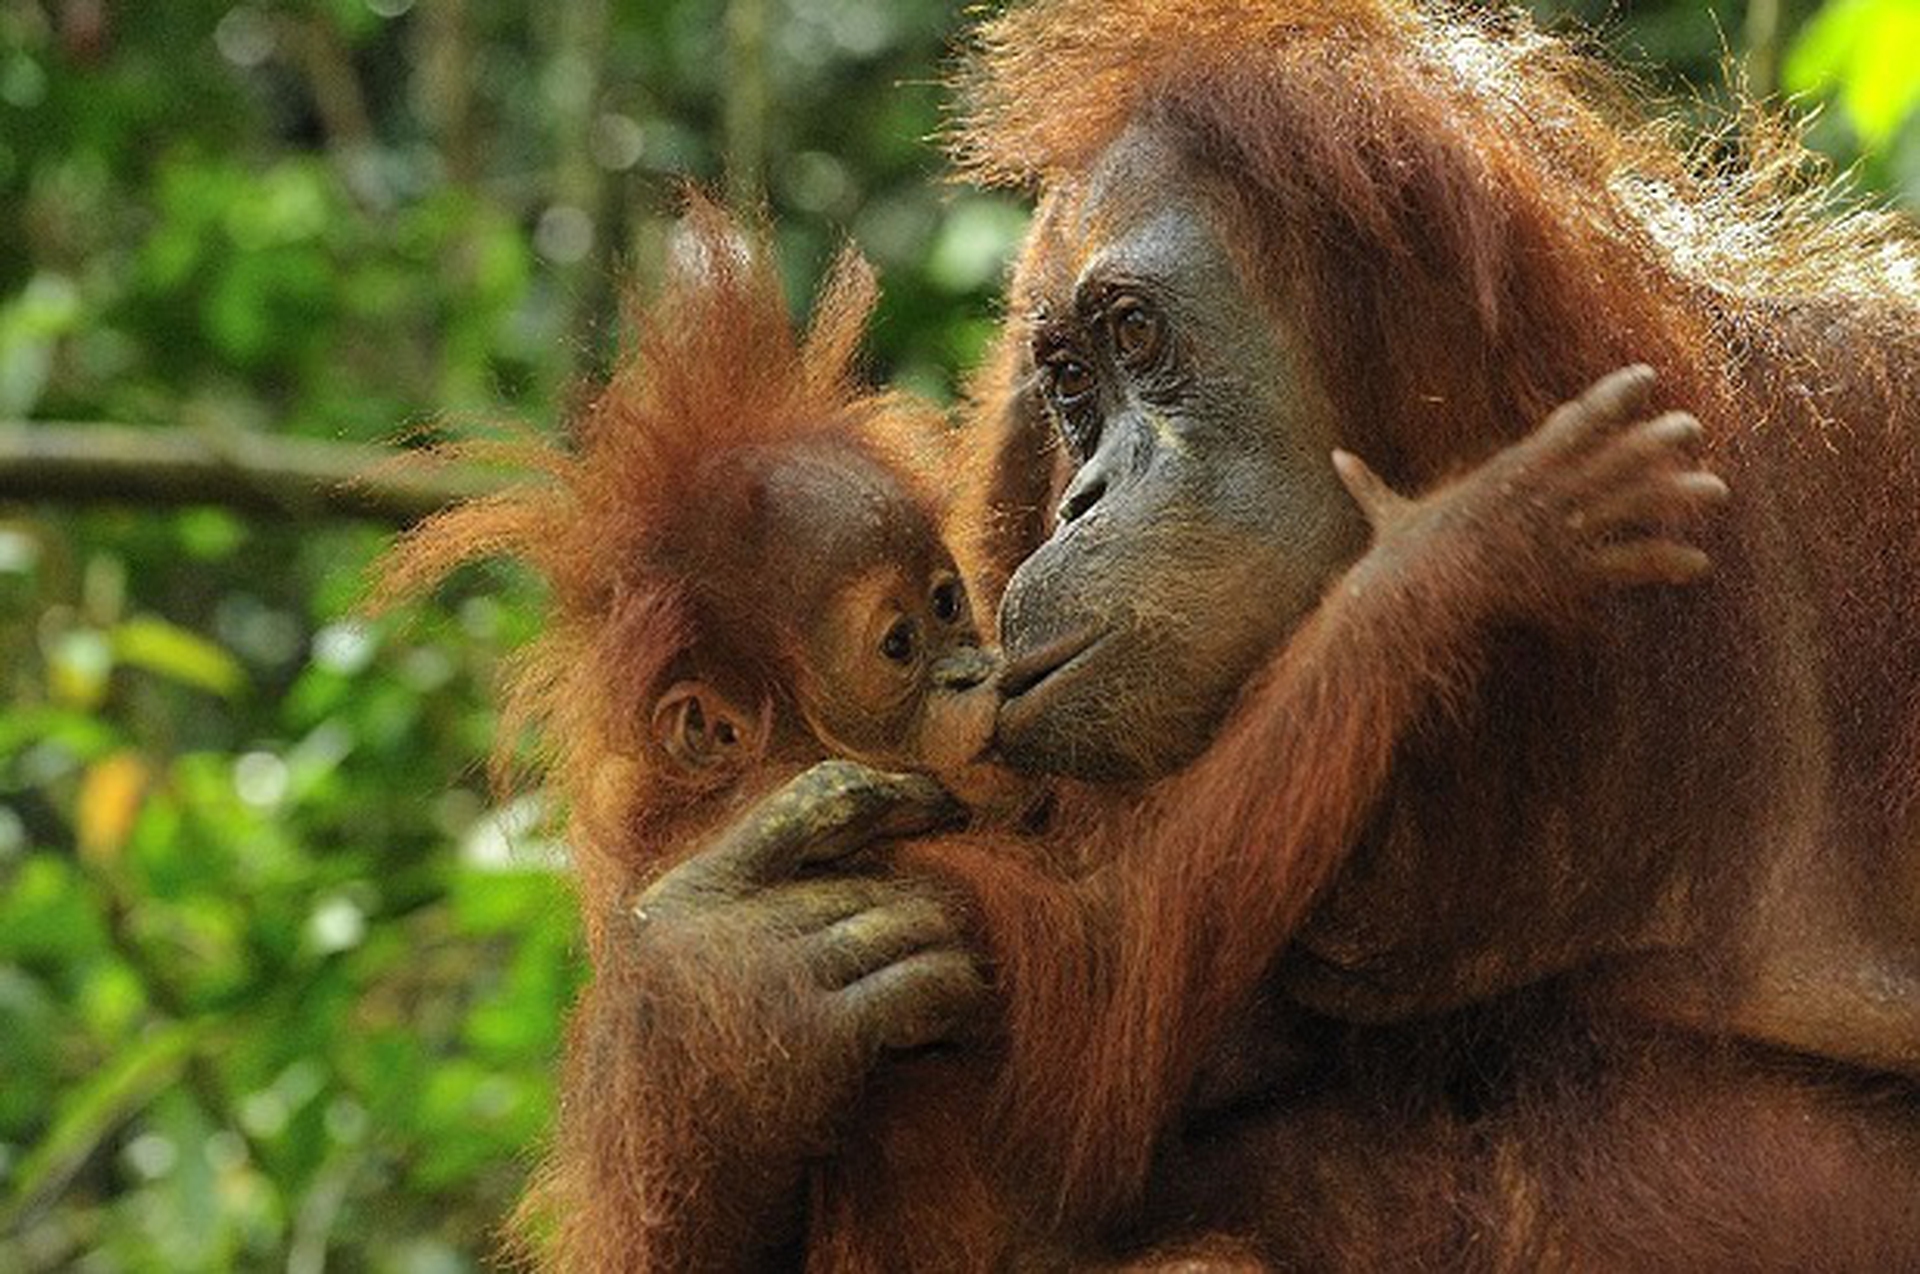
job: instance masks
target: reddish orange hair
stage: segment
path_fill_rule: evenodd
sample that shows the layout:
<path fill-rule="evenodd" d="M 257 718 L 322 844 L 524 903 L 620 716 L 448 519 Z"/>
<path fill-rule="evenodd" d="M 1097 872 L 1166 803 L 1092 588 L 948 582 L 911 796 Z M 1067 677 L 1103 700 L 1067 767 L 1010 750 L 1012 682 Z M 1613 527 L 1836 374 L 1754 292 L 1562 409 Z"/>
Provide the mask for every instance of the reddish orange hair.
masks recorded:
<path fill-rule="evenodd" d="M 1230 187 L 1252 241 L 1241 245 L 1285 311 L 1317 345 L 1326 385 L 1349 396 L 1348 419 L 1370 426 L 1416 479 L 1522 430 L 1594 377 L 1636 358 L 1659 366 L 1669 392 L 1701 414 L 1752 423 L 1753 401 L 1731 402 L 1730 382 L 1752 385 L 1752 371 L 1803 377 L 1811 353 L 1792 341 L 1785 319 L 1813 304 L 1839 303 L 1889 337 L 1895 348 L 1860 371 L 1865 380 L 1911 364 L 1920 294 L 1920 255 L 1911 221 L 1883 211 L 1834 212 L 1835 193 L 1784 126 L 1754 110 L 1737 133 L 1686 150 L 1667 123 L 1642 123 L 1616 78 L 1516 13 L 1370 0 L 1299 0 L 1230 4 L 1201 0 L 1041 0 L 983 25 L 959 85 L 963 114 L 951 142 L 962 173 L 987 184 L 1030 187 L 1070 201 L 1080 174 L 1133 122 L 1163 122 Z M 1785 366 L 1756 368 L 1753 356 L 1786 356 Z"/>
<path fill-rule="evenodd" d="M 374 600 L 382 604 L 426 589 L 464 561 L 503 553 L 531 564 L 551 590 L 547 621 L 510 679 L 494 767 L 504 781 L 520 735 L 536 732 L 543 765 L 564 795 L 594 973 L 571 1023 L 556 1140 L 515 1220 L 515 1250 L 553 1268 L 609 1269 L 675 1263 L 657 1230 L 703 1141 L 763 1122 L 778 1127 L 804 1095 L 773 1070 L 739 1078 L 741 1023 L 772 1021 L 801 998 L 804 969 L 781 969 L 749 987 L 737 986 L 736 944 L 756 941 L 755 932 L 725 935 L 636 973 L 618 916 L 640 881 L 699 846 L 699 834 L 779 775 L 754 771 L 740 791 L 702 786 L 660 755 L 648 730 L 653 699 L 678 662 L 715 636 L 702 628 L 713 588 L 744 589 L 737 560 L 716 561 L 710 546 L 735 534 L 731 459 L 749 451 L 821 443 L 861 452 L 934 512 L 940 507 L 922 474 L 941 437 L 938 415 L 904 398 L 860 389 L 854 359 L 876 293 L 869 269 L 850 251 L 834 266 L 804 337 L 789 319 L 768 237 L 696 196 L 681 222 L 658 296 L 630 306 L 630 332 L 611 377 L 574 420 L 572 445 L 468 445 L 449 452 L 508 462 L 533 472 L 529 480 L 439 514 L 409 533 L 389 556 Z M 815 1177 L 817 1246 L 846 1256 L 914 1244 L 922 1207 L 952 1226 L 955 1192 L 918 1188 L 970 1131 L 963 1105 L 914 1103 L 910 1138 L 890 1139 L 870 1120 L 884 1158 Z M 643 1037 L 647 1004 L 712 1005 L 712 1013 L 679 1014 L 675 1031 Z M 969 1218 L 987 1210 L 983 1177 L 964 1178 Z M 861 1204 L 884 1199 L 894 1225 L 875 1225 Z M 727 654 L 766 636 L 752 632 L 727 643 Z M 626 1061 L 647 1049 L 645 1071 Z"/>

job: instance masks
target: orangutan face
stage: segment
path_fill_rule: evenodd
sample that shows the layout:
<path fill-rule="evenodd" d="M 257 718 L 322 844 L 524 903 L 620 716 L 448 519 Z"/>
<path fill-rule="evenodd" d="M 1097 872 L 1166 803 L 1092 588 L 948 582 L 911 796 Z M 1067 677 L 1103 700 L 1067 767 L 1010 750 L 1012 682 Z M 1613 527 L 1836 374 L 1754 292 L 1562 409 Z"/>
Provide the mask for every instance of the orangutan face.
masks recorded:
<path fill-rule="evenodd" d="M 1327 402 L 1226 246 L 1223 216 L 1209 202 L 1207 182 L 1160 133 L 1137 127 L 1117 141 L 1082 185 L 1053 193 L 1033 230 L 1039 241 L 1016 285 L 1044 408 L 1077 466 L 1058 508 L 1055 530 L 1012 577 L 999 618 L 1008 663 L 997 735 L 1002 754 L 1018 768 L 1097 779 L 1151 777 L 1201 752 L 1240 685 L 1315 603 L 1326 582 L 1363 544 L 1365 530 L 1327 460 L 1335 441 Z"/>

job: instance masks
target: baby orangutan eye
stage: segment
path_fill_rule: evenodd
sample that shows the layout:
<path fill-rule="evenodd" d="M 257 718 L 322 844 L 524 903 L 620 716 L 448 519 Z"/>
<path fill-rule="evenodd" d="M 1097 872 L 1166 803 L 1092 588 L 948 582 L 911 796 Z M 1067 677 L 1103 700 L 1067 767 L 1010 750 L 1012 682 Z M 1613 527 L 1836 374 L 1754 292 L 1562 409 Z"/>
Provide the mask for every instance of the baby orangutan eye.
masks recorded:
<path fill-rule="evenodd" d="M 936 618 L 945 623 L 955 622 L 963 613 L 965 597 L 964 591 L 958 580 L 949 578 L 941 581 L 934 588 L 931 598 L 931 609 Z"/>
<path fill-rule="evenodd" d="M 911 620 L 901 618 L 893 623 L 887 630 L 881 642 L 881 653 L 890 661 L 900 664 L 911 663 L 917 650 L 917 632 Z"/>

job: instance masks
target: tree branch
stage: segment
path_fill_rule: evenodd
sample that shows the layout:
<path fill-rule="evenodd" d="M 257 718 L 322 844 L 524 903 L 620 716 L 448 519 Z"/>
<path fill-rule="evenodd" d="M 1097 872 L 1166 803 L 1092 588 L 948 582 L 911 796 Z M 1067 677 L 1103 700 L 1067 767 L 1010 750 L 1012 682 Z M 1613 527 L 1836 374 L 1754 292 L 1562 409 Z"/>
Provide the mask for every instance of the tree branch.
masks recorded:
<path fill-rule="evenodd" d="M 124 503 L 145 506 L 211 504 L 245 512 L 298 519 L 330 516 L 362 518 L 395 525 L 407 525 L 452 502 L 500 488 L 503 474 L 475 466 L 409 460 L 405 453 L 367 445 L 265 435 L 116 425 L 0 421 L 0 499 L 70 503 Z"/>
<path fill-rule="evenodd" d="M 313 96 L 314 103 L 326 131 L 329 149 L 337 156 L 369 147 L 376 139 L 372 116 L 351 55 L 334 28 L 321 18 L 307 21 L 290 20 L 286 29 Z"/>
<path fill-rule="evenodd" d="M 612 247 L 605 171 L 594 161 L 591 140 L 606 74 L 611 14 L 608 0 L 566 0 L 557 6 L 549 6 L 554 38 L 546 73 L 563 91 L 549 94 L 548 107 L 554 148 L 552 213 L 566 210 L 583 217 L 590 236 L 577 256 L 547 256 L 553 275 L 567 300 L 568 359 L 564 381 L 575 380 L 580 353 L 592 346 L 591 318 L 602 311 L 599 299 L 612 272 L 604 267 Z"/>
<path fill-rule="evenodd" d="M 445 0 L 422 7 L 417 16 L 412 90 L 419 112 L 444 156 L 450 183 L 463 190 L 473 190 L 481 179 L 480 139 L 474 116 L 475 53 L 468 0 Z"/>

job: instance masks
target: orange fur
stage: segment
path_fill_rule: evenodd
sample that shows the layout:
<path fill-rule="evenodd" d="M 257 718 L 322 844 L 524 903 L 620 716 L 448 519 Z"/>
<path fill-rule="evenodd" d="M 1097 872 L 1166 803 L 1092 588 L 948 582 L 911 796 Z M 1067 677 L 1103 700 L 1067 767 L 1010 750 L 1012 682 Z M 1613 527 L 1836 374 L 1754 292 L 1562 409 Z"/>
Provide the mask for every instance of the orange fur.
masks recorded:
<path fill-rule="evenodd" d="M 854 376 L 858 348 L 875 295 L 870 269 L 852 251 L 840 258 L 822 291 L 805 339 L 795 334 L 765 239 L 696 196 L 676 236 L 659 296 L 629 308 L 632 334 L 610 379 L 573 422 L 571 447 L 531 444 L 483 449 L 489 458 L 517 463 L 544 478 L 433 516 L 403 538 L 382 567 L 375 605 L 418 593 L 464 562 L 494 555 L 515 556 L 534 567 L 550 591 L 549 615 L 537 642 L 521 656 L 510 684 L 495 759 L 496 775 L 507 777 L 521 736 L 532 731 L 572 813 L 571 835 L 591 935 L 622 897 L 684 846 L 679 814 L 712 794 L 685 790 L 686 775 L 665 764 L 645 738 L 652 692 L 676 659 L 696 640 L 691 604 L 709 572 L 684 552 L 685 531 L 709 523 L 716 459 L 750 449 L 822 438 L 856 442 L 909 485 L 918 471 L 904 457 L 939 430 L 935 413 L 899 396 L 864 392 Z"/>
<path fill-rule="evenodd" d="M 679 1197 L 756 1129 L 793 1123 L 807 1082 L 770 1067 L 742 1077 L 736 1058 L 765 1056 L 744 1037 L 778 1022 L 800 991 L 783 975 L 742 982 L 757 930 L 718 936 L 699 948 L 654 952 L 644 977 L 628 953 L 632 932 L 616 923 L 631 895 L 785 775 L 769 764 L 732 787 L 700 786 L 657 753 L 644 713 L 677 658 L 699 639 L 692 598 L 721 564 L 685 557 L 686 529 L 712 523 L 715 461 L 736 451 L 821 437 L 854 438 L 904 482 L 911 482 L 929 418 L 904 400 L 855 393 L 847 369 L 872 291 L 862 266 L 843 260 L 803 343 L 792 336 L 767 249 L 715 209 L 695 201 L 660 298 L 634 314 L 637 333 L 608 386 L 585 407 L 571 451 L 533 444 L 491 450 L 539 474 L 535 481 L 435 516 L 402 540 L 388 561 L 375 599 L 383 604 L 422 590 L 464 561 L 499 553 L 531 563 L 552 590 L 549 620 L 510 683 L 497 767 L 504 776 L 520 729 L 538 730 L 545 762 L 567 803 L 594 972 L 570 1027 L 558 1135 L 519 1223 L 538 1259 L 559 1268 L 671 1267 L 719 1230 L 750 1234 L 759 1222 L 720 1199 L 692 1212 L 703 1233 L 685 1233 Z M 995 1069 L 1003 1051 L 989 1038 L 972 1058 L 916 1060 L 877 1074 L 860 1113 L 811 1181 L 806 1242 L 809 1267 L 827 1270 L 968 1269 L 999 1265 L 1033 1220 L 1007 1198 L 1009 1175 L 990 1114 L 1009 1105 Z M 1002 985 L 1031 984 L 1022 1006 L 1059 993 L 1065 1013 L 1086 991 L 1069 972 L 1106 940 L 1101 911 L 1069 879 L 1085 864 L 1048 858 L 1089 835 L 1063 810 L 1050 843 L 1012 843 L 1006 833 L 951 835 L 902 850 L 893 869 L 949 881 L 973 918 L 984 952 L 1006 956 Z M 1044 977 L 1015 958 L 1058 945 L 1066 957 Z"/>
<path fill-rule="evenodd" d="M 707 783 L 668 760 L 648 734 L 649 710 L 678 659 L 711 635 L 699 631 L 700 596 L 729 565 L 703 555 L 725 513 L 716 477 L 725 456 L 823 439 L 862 450 L 931 508 L 935 497 L 917 476 L 941 433 L 936 414 L 904 398 L 860 390 L 853 367 L 875 291 L 868 267 L 849 251 L 833 269 L 803 340 L 792 328 L 765 237 L 694 196 L 676 237 L 660 295 L 631 309 L 632 334 L 609 381 L 574 420 L 572 446 L 486 445 L 450 449 L 522 466 L 531 480 L 439 514 L 408 533 L 385 561 L 373 602 L 380 606 L 422 591 L 468 560 L 503 554 L 531 564 L 550 589 L 549 613 L 537 642 L 520 657 L 509 683 L 495 759 L 496 778 L 509 780 L 516 744 L 530 730 L 541 743 L 540 763 L 564 798 L 594 976 L 572 1021 L 558 1142 L 522 1215 L 522 1228 L 545 1236 L 544 1258 L 562 1268 L 621 1269 L 647 1251 L 684 1175 L 698 1170 L 696 1145 L 726 1142 L 724 1129 L 779 1122 L 794 1095 L 777 1073 L 756 1078 L 752 1110 L 705 1095 L 741 1045 L 734 1033 L 774 1019 L 796 994 L 786 982 L 741 986 L 728 945 L 672 953 L 660 978 L 637 979 L 612 926 L 637 888 L 699 846 L 701 836 L 780 778 L 782 765 L 763 763 L 746 780 Z M 650 1050 L 646 1071 L 627 1062 L 651 1015 L 703 1004 L 694 1028 Z M 737 638 L 769 645 L 782 636 L 753 630 Z"/>

